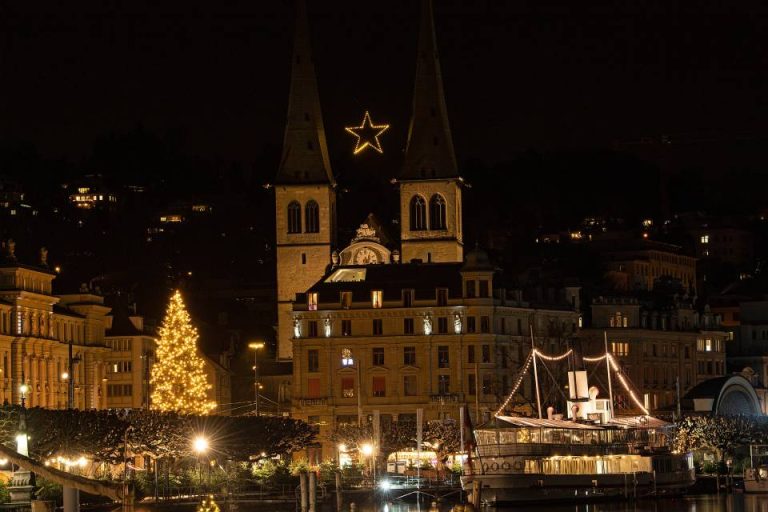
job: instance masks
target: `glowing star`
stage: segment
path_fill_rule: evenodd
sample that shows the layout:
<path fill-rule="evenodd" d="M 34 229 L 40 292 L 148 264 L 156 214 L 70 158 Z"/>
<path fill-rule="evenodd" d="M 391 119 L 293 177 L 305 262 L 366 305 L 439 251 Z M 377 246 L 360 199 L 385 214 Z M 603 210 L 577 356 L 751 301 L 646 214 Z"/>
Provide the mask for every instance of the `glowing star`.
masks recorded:
<path fill-rule="evenodd" d="M 383 151 L 379 139 L 380 136 L 389 128 L 389 124 L 378 125 L 374 125 L 371 119 L 368 111 L 366 111 L 362 122 L 360 126 L 350 127 L 346 127 L 345 130 L 357 138 L 354 153 L 357 154 L 369 147 L 381 154 Z"/>

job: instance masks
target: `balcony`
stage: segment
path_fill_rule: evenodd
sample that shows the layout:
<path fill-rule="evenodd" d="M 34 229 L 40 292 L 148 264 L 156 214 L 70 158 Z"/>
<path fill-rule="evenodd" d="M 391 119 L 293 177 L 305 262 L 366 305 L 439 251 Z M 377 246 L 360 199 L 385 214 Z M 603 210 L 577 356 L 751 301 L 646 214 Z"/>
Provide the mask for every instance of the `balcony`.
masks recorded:
<path fill-rule="evenodd" d="M 328 406 L 328 397 L 323 397 L 321 398 L 303 398 L 299 399 L 299 404 L 301 407 L 322 406 Z"/>
<path fill-rule="evenodd" d="M 462 394 L 458 393 L 449 393 L 447 394 L 436 394 L 430 395 L 430 403 L 457 403 L 462 401 Z"/>

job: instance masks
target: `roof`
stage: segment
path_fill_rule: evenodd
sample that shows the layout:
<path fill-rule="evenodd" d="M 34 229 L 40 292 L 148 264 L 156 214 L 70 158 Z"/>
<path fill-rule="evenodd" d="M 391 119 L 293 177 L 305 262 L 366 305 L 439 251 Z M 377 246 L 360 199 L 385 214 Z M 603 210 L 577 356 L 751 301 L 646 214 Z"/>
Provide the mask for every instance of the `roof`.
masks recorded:
<path fill-rule="evenodd" d="M 296 22 L 288 109 L 281 162 L 275 181 L 278 184 L 334 184 L 327 147 L 314 65 L 312 58 L 309 29 L 306 8 L 304 0 L 296 0 Z"/>
<path fill-rule="evenodd" d="M 495 417 L 501 421 L 508 424 L 508 427 L 554 428 L 582 430 L 602 430 L 601 426 L 594 424 L 588 424 L 565 420 L 543 419 L 523 417 L 501 416 Z M 504 428 L 503 424 L 494 427 L 497 428 Z M 476 429 L 484 429 L 482 425 Z"/>
<path fill-rule="evenodd" d="M 722 376 L 706 380 L 696 385 L 687 392 L 684 397 L 685 399 L 708 398 L 714 398 L 718 397 L 725 383 L 734 376 L 730 375 L 728 376 Z"/>
<path fill-rule="evenodd" d="M 113 317 L 111 328 L 106 332 L 105 336 L 136 336 L 145 335 L 145 333 L 135 327 L 130 318 L 122 314 L 118 313 Z"/>
<path fill-rule="evenodd" d="M 65 307 L 54 304 L 53 307 L 53 312 L 57 314 L 74 317 L 79 318 L 85 318 L 85 316 L 75 312 Z"/>
<path fill-rule="evenodd" d="M 333 268 L 319 281 L 310 288 L 308 292 L 318 292 L 318 302 L 338 302 L 340 291 L 352 291 L 353 301 L 370 301 L 370 290 L 382 290 L 385 298 L 400 297 L 402 289 L 415 289 L 415 299 L 434 299 L 436 288 L 448 288 L 450 297 L 460 297 L 462 293 L 461 263 L 405 263 L 403 264 L 355 265 Z M 329 281 L 338 271 L 348 270 L 352 271 L 356 269 L 361 270 L 360 275 L 364 274 L 364 279 L 357 281 Z"/>
<path fill-rule="evenodd" d="M 649 416 L 623 416 L 615 417 L 606 424 L 599 424 L 583 423 L 566 420 L 542 419 L 525 417 L 497 416 L 491 421 L 476 428 L 479 430 L 486 429 L 523 427 L 524 428 L 551 428 L 585 430 L 602 430 L 613 427 L 626 428 L 659 428 L 671 426 L 671 424 L 660 419 Z"/>
<path fill-rule="evenodd" d="M 431 0 L 422 0 L 422 9 L 414 90 L 412 114 L 410 123 L 403 170 L 400 179 L 454 178 L 459 176 L 448 118 L 436 40 Z"/>

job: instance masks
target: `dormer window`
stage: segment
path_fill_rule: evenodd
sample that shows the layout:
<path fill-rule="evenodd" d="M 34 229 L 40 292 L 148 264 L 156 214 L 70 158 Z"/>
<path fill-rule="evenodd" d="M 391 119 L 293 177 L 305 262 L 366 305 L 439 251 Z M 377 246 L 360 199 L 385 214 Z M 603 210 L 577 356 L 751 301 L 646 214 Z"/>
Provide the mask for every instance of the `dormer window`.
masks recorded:
<path fill-rule="evenodd" d="M 414 290 L 409 289 L 407 290 L 402 290 L 402 297 L 403 307 L 412 307 L 413 303 L 414 294 Z"/>
<path fill-rule="evenodd" d="M 440 306 L 447 306 L 448 304 L 448 289 L 444 288 L 438 288 L 437 291 L 437 305 Z"/>
<path fill-rule="evenodd" d="M 465 294 L 466 298 L 475 298 L 476 296 L 476 285 L 474 280 L 467 280 L 465 283 Z"/>
<path fill-rule="evenodd" d="M 347 309 L 351 308 L 352 300 L 352 292 L 350 291 L 344 291 L 342 292 L 341 293 L 341 307 L 345 309 Z"/>
<path fill-rule="evenodd" d="M 372 307 L 376 309 L 381 308 L 383 304 L 383 290 L 375 290 L 371 292 L 371 299 Z"/>
<path fill-rule="evenodd" d="M 307 296 L 307 302 L 308 310 L 312 311 L 316 311 L 318 308 L 318 293 L 316 292 L 310 292 Z"/>

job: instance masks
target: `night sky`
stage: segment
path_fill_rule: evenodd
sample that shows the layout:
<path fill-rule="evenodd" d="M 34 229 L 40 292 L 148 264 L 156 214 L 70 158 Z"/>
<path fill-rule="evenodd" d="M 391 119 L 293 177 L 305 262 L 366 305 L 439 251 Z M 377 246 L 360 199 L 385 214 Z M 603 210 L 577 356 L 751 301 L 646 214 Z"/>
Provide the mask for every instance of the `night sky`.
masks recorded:
<path fill-rule="evenodd" d="M 768 6 L 763 2 L 580 2 L 436 0 L 435 13 L 449 111 L 459 160 L 494 164 L 521 150 L 585 150 L 629 146 L 643 137 L 673 134 L 675 141 L 693 148 L 686 157 L 722 172 L 742 158 L 759 167 L 768 163 L 766 118 Z M 0 4 L 0 138 L 33 143 L 44 156 L 77 161 L 88 156 L 95 140 L 106 133 L 142 127 L 160 135 L 174 135 L 188 155 L 251 163 L 267 148 L 280 148 L 286 107 L 293 22 L 291 1 L 166 2 L 44 1 Z M 395 175 L 406 136 L 414 69 L 419 2 L 396 0 L 386 2 L 308 1 L 324 117 L 336 173 L 342 176 L 373 171 Z M 342 127 L 359 123 L 366 108 L 375 120 L 393 125 L 382 141 L 386 154 L 372 166 L 350 158 L 353 141 Z"/>

